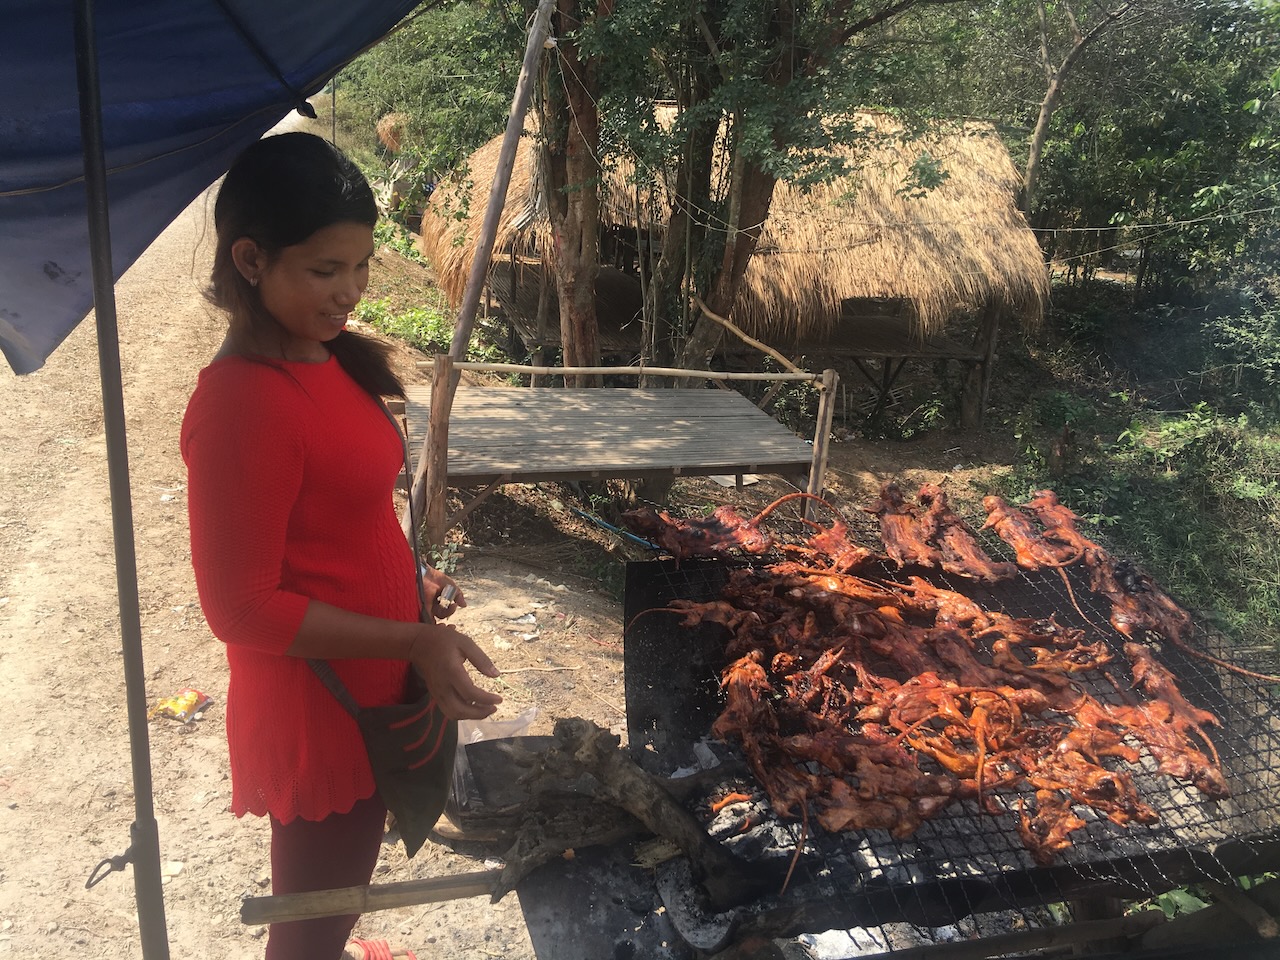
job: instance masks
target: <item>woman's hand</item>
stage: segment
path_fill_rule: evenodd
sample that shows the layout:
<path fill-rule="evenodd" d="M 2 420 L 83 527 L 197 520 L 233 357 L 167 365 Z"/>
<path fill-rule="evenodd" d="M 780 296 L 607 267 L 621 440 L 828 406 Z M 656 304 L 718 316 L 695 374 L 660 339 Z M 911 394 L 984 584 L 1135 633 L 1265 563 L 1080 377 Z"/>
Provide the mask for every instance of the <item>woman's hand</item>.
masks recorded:
<path fill-rule="evenodd" d="M 420 571 L 427 602 L 427 608 L 436 619 L 440 620 L 448 618 L 458 609 L 467 606 L 464 595 L 453 579 L 443 572 L 425 565 Z M 447 588 L 452 588 L 452 593 L 445 601 L 440 597 Z"/>
<path fill-rule="evenodd" d="M 499 677 L 499 671 L 489 658 L 473 640 L 448 624 L 424 625 L 421 632 L 411 645 L 408 658 L 419 671 L 445 715 L 451 719 L 482 719 L 491 715 L 502 701 L 502 696 L 484 690 L 471 679 L 466 666 L 468 662 L 483 675 L 493 678 Z"/>

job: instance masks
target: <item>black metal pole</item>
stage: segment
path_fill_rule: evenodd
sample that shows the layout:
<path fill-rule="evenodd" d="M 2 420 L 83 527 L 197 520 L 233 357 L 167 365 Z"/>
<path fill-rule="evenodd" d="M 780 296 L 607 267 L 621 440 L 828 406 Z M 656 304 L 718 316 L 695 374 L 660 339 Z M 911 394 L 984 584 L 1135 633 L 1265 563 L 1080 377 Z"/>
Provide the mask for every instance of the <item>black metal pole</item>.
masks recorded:
<path fill-rule="evenodd" d="M 75 0 L 75 47 L 101 383 L 108 458 L 109 480 L 135 803 L 135 820 L 131 827 L 128 859 L 132 862 L 143 960 L 169 960 L 169 950 L 159 855 L 158 829 L 154 813 L 135 549 L 108 208 L 107 180 L 102 129 L 100 84 L 97 64 L 92 0 Z"/>

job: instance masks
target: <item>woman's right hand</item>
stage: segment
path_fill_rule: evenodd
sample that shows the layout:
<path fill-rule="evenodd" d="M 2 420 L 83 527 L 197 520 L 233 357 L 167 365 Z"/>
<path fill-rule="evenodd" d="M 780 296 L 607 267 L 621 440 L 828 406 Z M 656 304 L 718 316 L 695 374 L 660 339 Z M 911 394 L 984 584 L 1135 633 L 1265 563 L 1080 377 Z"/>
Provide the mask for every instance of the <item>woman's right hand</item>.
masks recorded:
<path fill-rule="evenodd" d="M 481 719 L 492 715 L 503 699 L 500 695 L 486 691 L 471 679 L 466 665 L 469 661 L 483 676 L 498 678 L 499 671 L 490 659 L 473 640 L 452 626 L 445 624 L 421 624 L 421 631 L 410 647 L 409 660 L 418 670 L 446 716 L 454 720 Z"/>

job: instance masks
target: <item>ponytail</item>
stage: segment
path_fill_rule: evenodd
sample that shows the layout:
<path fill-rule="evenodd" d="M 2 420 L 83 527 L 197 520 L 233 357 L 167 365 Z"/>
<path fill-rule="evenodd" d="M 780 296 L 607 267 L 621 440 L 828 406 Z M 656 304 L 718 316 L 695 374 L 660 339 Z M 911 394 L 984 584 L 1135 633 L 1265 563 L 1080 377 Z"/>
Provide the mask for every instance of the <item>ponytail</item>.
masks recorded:
<path fill-rule="evenodd" d="M 392 368 L 390 361 L 392 349 L 389 345 L 367 336 L 344 330 L 333 341 L 328 341 L 326 345 L 348 375 L 362 388 L 374 397 L 395 397 L 403 399 L 405 395 L 403 383 Z"/>

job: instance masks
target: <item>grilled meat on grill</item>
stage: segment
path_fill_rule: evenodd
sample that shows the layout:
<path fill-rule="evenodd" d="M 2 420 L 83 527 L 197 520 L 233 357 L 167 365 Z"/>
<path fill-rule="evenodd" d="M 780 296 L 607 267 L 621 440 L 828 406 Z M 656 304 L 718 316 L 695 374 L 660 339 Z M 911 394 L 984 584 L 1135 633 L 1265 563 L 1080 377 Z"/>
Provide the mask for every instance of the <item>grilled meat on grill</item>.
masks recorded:
<path fill-rule="evenodd" d="M 656 543 L 678 560 L 699 557 L 723 557 L 735 550 L 751 555 L 763 555 L 773 548 L 775 542 L 772 536 L 760 529 L 760 524 L 783 504 L 802 499 L 814 501 L 835 512 L 831 505 L 819 497 L 806 493 L 792 493 L 779 498 L 750 518 L 743 518 L 732 506 L 724 505 L 716 508 L 709 517 L 679 520 L 666 512 L 643 507 L 622 513 L 622 521 L 631 531 Z M 838 528 L 827 530 L 814 523 L 809 524 L 820 531 L 812 550 L 829 551 L 833 561 L 846 564 L 845 569 L 850 569 L 865 559 L 852 544 L 842 540 L 848 529 L 838 520 Z"/>
<path fill-rule="evenodd" d="M 1027 570 L 1036 571 L 1041 569 L 1067 566 L 1079 559 L 1081 551 L 1068 542 L 1048 540 L 1023 512 L 1011 506 L 999 496 L 990 495 L 983 498 L 982 503 L 988 515 L 982 529 L 993 529 L 997 535 L 1014 549 L 1017 565 Z"/>
<path fill-rule="evenodd" d="M 890 558 L 900 567 L 911 564 L 928 567 L 937 565 L 940 558 L 936 549 L 927 542 L 930 530 L 922 524 L 919 510 L 906 503 L 902 490 L 895 483 L 886 483 L 881 489 L 879 498 L 865 509 L 878 516 L 882 541 Z"/>
<path fill-rule="evenodd" d="M 936 484 L 926 483 L 918 490 L 918 501 L 927 508 L 923 524 L 930 532 L 929 541 L 937 544 L 941 569 L 956 575 L 989 583 L 1010 579 L 1016 574 L 1015 564 L 993 561 L 979 545 L 975 533 L 950 507 L 945 493 Z"/>
<path fill-rule="evenodd" d="M 701 557 L 725 556 L 734 549 L 753 555 L 765 554 L 774 546 L 772 537 L 759 529 L 753 520 L 742 517 L 732 506 L 721 505 L 708 518 L 680 520 L 672 517 L 666 512 L 643 507 L 624 513 L 621 518 L 628 529 L 640 536 L 649 539 L 678 559 Z"/>
<path fill-rule="evenodd" d="M 1221 726 L 1220 720 L 1213 714 L 1192 705 L 1184 697 L 1171 672 L 1156 661 L 1150 648 L 1142 644 L 1130 642 L 1124 645 L 1124 652 L 1131 662 L 1135 688 L 1140 688 L 1152 698 L 1165 701 L 1179 718 L 1196 727 Z"/>
<path fill-rule="evenodd" d="M 1035 492 L 1025 508 L 1035 515 L 1045 529 L 1044 538 L 1066 544 L 1073 548 L 1078 556 L 1091 549 L 1099 549 L 1099 545 L 1085 537 L 1079 531 L 1075 522 L 1079 520 L 1078 515 L 1061 503 L 1054 491 L 1046 489 Z"/>
<path fill-rule="evenodd" d="M 1023 811 L 1023 803 L 1019 799 L 1019 835 L 1037 863 L 1043 865 L 1051 865 L 1061 851 L 1071 846 L 1069 833 L 1086 826 L 1086 822 L 1077 816 L 1072 809 L 1070 801 L 1052 789 L 1036 790 L 1036 808 L 1030 817 Z"/>
<path fill-rule="evenodd" d="M 990 583 L 1008 579 L 1015 574 L 1014 565 L 995 561 L 981 548 L 974 532 L 950 507 L 946 495 L 936 484 L 923 484 L 917 494 L 918 506 L 907 503 L 902 491 L 895 483 L 885 483 L 878 499 L 865 509 L 879 517 L 881 537 L 889 556 L 898 566 L 915 565 L 940 569 L 958 576 Z"/>
<path fill-rule="evenodd" d="M 1186 701 L 1169 671 L 1141 644 L 1126 645 L 1135 688 L 1150 700 L 1109 707 L 1089 696 L 1079 682 L 1114 659 L 1107 645 L 1053 619 L 1014 618 L 917 576 L 899 582 L 854 574 L 872 554 L 852 544 L 840 519 L 827 528 L 810 522 L 814 532 L 803 545 L 782 547 L 788 558 L 769 567 L 733 570 L 719 599 L 706 602 L 675 601 L 667 608 L 687 626 L 708 623 L 725 630 L 724 708 L 713 727 L 714 735 L 737 742 L 778 816 L 815 822 L 827 830 L 884 829 L 902 838 L 957 799 L 973 799 L 987 815 L 1005 816 L 1015 795 L 1019 832 L 1035 860 L 1046 864 L 1071 844 L 1070 835 L 1086 823 L 1075 811 L 1088 805 L 1120 826 L 1156 820 L 1125 768 L 1149 753 L 1163 773 L 1194 785 L 1211 798 L 1229 795 L 1207 728 L 1218 726 L 1216 717 Z M 1095 589 L 1113 602 L 1113 623 L 1125 633 L 1155 629 L 1176 642 L 1190 634 L 1190 619 L 1137 570 L 1113 561 L 1075 528 L 1075 516 L 1048 491 L 1039 492 L 1028 507 L 1045 527 L 1041 535 L 1025 513 L 987 497 L 988 524 L 1012 543 L 1023 567 L 1057 569 L 1079 558 L 1088 566 Z M 992 581 L 1013 570 L 968 549 L 974 535 L 952 514 L 940 489 L 923 486 L 917 508 L 889 483 L 876 505 L 888 554 L 900 564 L 963 565 L 971 579 Z M 773 505 L 740 526 L 756 530 Z"/>
<path fill-rule="evenodd" d="M 838 517 L 830 528 L 818 527 L 818 532 L 809 538 L 803 547 L 784 545 L 783 550 L 791 555 L 806 556 L 819 563 L 824 560 L 831 571 L 838 573 L 847 573 L 880 558 L 875 551 L 849 541 L 847 524 Z"/>
<path fill-rule="evenodd" d="M 1148 574 L 1128 560 L 1116 560 L 1102 548 L 1095 545 L 1084 552 L 1083 561 L 1090 574 L 1092 590 L 1110 600 L 1111 606 L 1110 624 L 1128 639 L 1135 640 L 1135 630 L 1155 631 L 1187 654 L 1237 674 L 1267 682 L 1280 683 L 1280 677 L 1251 671 L 1200 651 L 1189 643 L 1195 630 L 1191 616 L 1171 599 Z"/>

